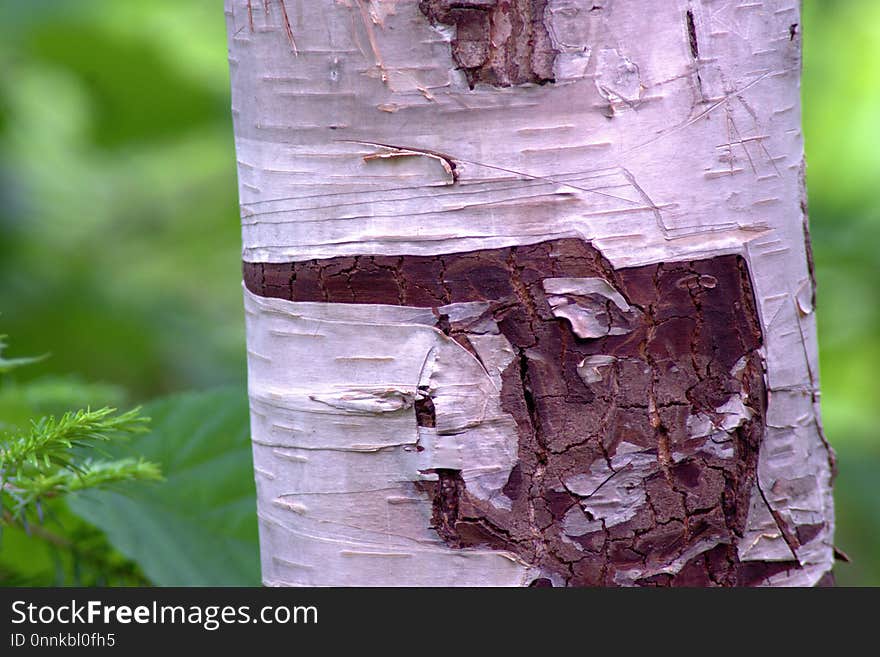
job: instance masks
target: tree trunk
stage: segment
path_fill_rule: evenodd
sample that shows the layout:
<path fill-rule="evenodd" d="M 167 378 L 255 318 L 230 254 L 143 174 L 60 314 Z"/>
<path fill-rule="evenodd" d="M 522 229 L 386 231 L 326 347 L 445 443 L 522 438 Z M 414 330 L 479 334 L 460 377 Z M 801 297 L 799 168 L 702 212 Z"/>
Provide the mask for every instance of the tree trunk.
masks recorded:
<path fill-rule="evenodd" d="M 252 427 L 264 582 L 269 585 L 810 585 L 827 580 L 833 560 L 832 453 L 822 435 L 819 419 L 813 284 L 807 226 L 799 95 L 800 39 L 798 0 L 753 2 L 617 0 L 227 0 L 234 113 L 239 168 Z"/>

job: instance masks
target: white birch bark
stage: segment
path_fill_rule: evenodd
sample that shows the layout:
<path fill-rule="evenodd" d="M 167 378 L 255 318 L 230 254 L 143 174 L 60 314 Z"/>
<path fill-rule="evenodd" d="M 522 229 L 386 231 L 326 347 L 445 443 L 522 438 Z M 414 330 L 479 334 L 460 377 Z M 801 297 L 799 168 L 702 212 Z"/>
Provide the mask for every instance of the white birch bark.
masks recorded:
<path fill-rule="evenodd" d="M 741 561 L 791 560 L 792 552 L 767 505 L 792 526 L 825 524 L 823 530 L 795 550 L 801 567 L 768 578 L 771 585 L 813 585 L 831 568 L 833 522 L 830 458 L 819 423 L 816 331 L 804 230 L 803 144 L 799 93 L 800 60 L 798 0 L 707 0 L 633 1 L 549 0 L 542 19 L 556 51 L 553 84 L 470 88 L 449 51 L 455 28 L 430 24 L 414 0 L 226 0 L 245 261 L 285 262 L 363 254 L 436 255 L 575 237 L 590 242 L 617 268 L 738 253 L 748 261 L 764 339 L 767 418 L 748 527 L 736 544 Z M 430 528 L 431 501 L 414 493 L 413 481 L 434 479 L 433 468 L 459 468 L 470 491 L 500 508 L 508 502 L 500 491 L 516 459 L 516 430 L 498 403 L 499 375 L 513 357 L 506 339 L 487 325 L 476 347 L 486 367 L 435 328 L 431 309 L 373 305 L 325 304 L 265 299 L 246 292 L 249 381 L 264 583 L 271 585 L 525 585 L 542 574 L 514 554 L 488 549 L 454 550 Z M 417 427 L 413 407 L 420 386 L 430 386 L 437 406 L 437 428 Z M 603 362 L 585 363 L 583 376 L 599 380 Z M 446 312 L 479 315 L 479 309 L 458 303 Z M 586 283 L 561 279 L 547 291 Z M 691 44 L 687 11 L 698 41 Z"/>

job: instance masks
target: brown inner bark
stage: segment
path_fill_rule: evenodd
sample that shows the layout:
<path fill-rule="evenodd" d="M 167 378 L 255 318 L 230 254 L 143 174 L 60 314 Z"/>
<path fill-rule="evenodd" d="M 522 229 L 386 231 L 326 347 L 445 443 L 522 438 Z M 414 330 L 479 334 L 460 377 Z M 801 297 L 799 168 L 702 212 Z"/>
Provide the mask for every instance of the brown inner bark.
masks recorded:
<path fill-rule="evenodd" d="M 764 425 L 765 393 L 760 355 L 761 333 L 745 261 L 735 256 L 614 270 L 591 245 L 576 239 L 559 239 L 532 245 L 436 256 L 360 256 L 277 264 L 244 263 L 244 283 L 254 294 L 291 300 L 345 303 L 376 303 L 435 308 L 438 328 L 473 352 L 466 325 L 458 325 L 436 309 L 453 302 L 488 301 L 491 316 L 518 355 L 502 375 L 502 408 L 517 420 L 519 459 L 503 491 L 513 502 L 508 512 L 470 496 L 459 471 L 440 471 L 438 482 L 419 485 L 434 501 L 434 527 L 445 542 L 456 548 L 490 546 L 511 551 L 571 585 L 615 585 L 622 573 L 657 569 L 697 552 L 677 574 L 660 574 L 638 580 L 641 585 L 751 585 L 774 573 L 798 567 L 797 561 L 741 563 L 733 543 L 744 529 Z M 564 518 L 590 496 L 573 492 L 562 482 L 593 467 L 611 467 L 609 479 L 627 476 L 627 468 L 611 469 L 618 447 L 624 442 L 656 457 L 656 467 L 638 481 L 646 500 L 628 520 L 574 536 L 564 532 Z M 625 314 L 608 300 L 605 317 L 609 325 L 629 332 L 587 339 L 577 336 L 568 320 L 554 317 L 543 288 L 544 278 L 601 278 L 614 285 L 633 309 Z M 726 457 L 706 438 L 692 439 L 686 424 L 689 416 L 702 413 L 722 422 L 716 409 L 743 389 L 753 416 L 725 437 Z M 577 371 L 584 358 L 598 355 L 614 357 L 598 381 L 586 381 Z M 434 408 L 428 397 L 417 402 L 417 422 L 433 427 Z M 804 527 L 784 530 L 797 542 Z M 575 300 L 595 310 L 596 298 Z M 739 380 L 731 374 L 737 363 L 744 364 Z M 707 540 L 720 542 L 706 551 L 698 545 Z"/>
<path fill-rule="evenodd" d="M 542 84 L 554 81 L 553 65 L 556 54 L 544 22 L 544 16 L 547 0 L 421 0 L 419 6 L 423 14 L 434 23 L 456 26 L 456 34 L 451 43 L 453 60 L 465 73 L 472 89 L 478 81 L 504 87 L 528 83 Z"/>

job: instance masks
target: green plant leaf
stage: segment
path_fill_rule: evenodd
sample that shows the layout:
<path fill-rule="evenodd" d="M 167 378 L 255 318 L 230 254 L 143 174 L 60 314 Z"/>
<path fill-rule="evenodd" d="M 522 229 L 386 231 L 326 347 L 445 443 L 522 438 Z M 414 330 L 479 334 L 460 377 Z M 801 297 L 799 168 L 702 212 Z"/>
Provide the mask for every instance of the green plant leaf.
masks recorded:
<path fill-rule="evenodd" d="M 244 390 L 224 388 L 201 393 L 190 393 L 169 397 L 146 405 L 142 410 L 152 418 L 152 433 L 137 437 L 120 446 L 113 445 L 107 451 L 115 458 L 138 456 L 160 465 L 165 481 L 159 484 L 125 484 L 114 490 L 86 491 L 69 496 L 69 507 L 79 516 L 106 532 L 108 539 L 120 552 L 136 562 L 151 581 L 161 586 L 234 586 L 259 585 L 259 552 L 247 398 Z"/>

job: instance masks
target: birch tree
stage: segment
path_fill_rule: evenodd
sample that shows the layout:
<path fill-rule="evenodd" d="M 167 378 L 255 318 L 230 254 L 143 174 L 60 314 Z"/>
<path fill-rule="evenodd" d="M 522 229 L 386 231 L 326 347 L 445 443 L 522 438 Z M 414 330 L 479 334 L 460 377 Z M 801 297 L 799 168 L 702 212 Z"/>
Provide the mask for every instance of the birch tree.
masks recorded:
<path fill-rule="evenodd" d="M 226 0 L 240 192 L 251 414 L 264 583 L 268 585 L 660 585 L 814 585 L 828 579 L 833 557 L 832 454 L 819 420 L 814 288 L 806 212 L 799 92 L 801 38 L 798 0 L 466 0 Z"/>

